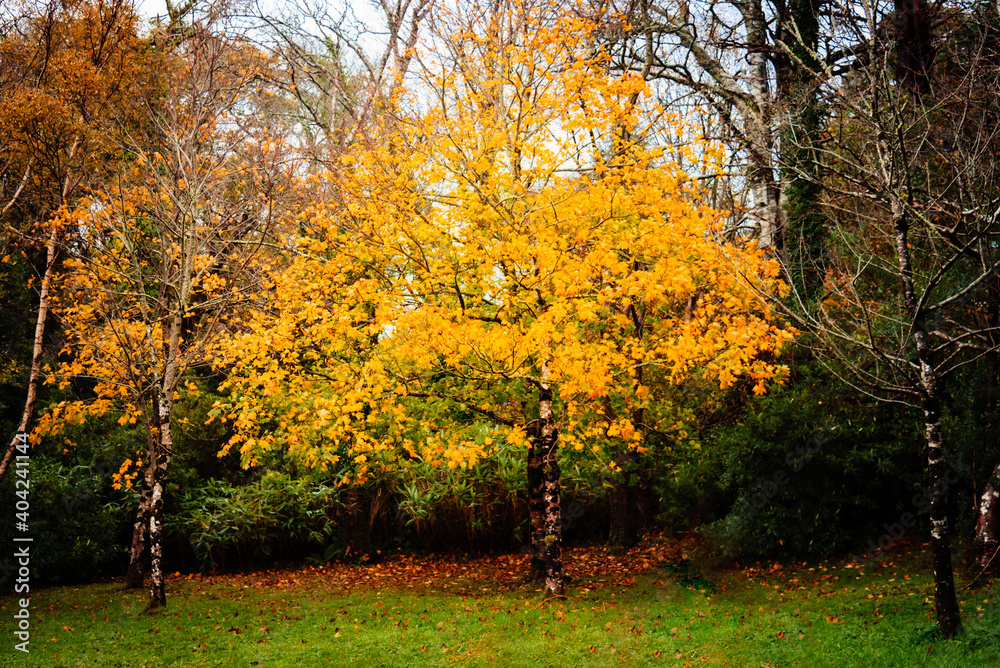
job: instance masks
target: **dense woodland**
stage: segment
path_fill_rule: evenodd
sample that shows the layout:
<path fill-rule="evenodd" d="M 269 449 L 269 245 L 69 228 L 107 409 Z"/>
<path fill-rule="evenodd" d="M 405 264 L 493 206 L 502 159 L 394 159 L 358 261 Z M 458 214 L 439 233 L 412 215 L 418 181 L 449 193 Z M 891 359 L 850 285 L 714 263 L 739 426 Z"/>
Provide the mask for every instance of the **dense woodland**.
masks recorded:
<path fill-rule="evenodd" d="M 165 572 L 234 570 L 282 562 L 375 561 L 394 550 L 524 552 L 524 575 L 563 595 L 562 550 L 576 541 L 606 541 L 627 550 L 648 531 L 690 532 L 713 561 L 848 554 L 865 563 L 902 541 L 931 541 L 937 621 L 947 636 L 961 633 L 953 571 L 986 577 L 1000 566 L 1000 407 L 1000 4 L 967 0 L 867 4 L 794 0 L 740 0 L 735 2 L 384 0 L 361 17 L 337 5 L 166 0 L 167 14 L 150 20 L 128 0 L 9 0 L 0 11 L 0 257 L 0 414 L 5 439 L 29 431 L 34 578 L 57 583 L 126 575 L 131 586 L 149 586 L 151 608 L 166 604 Z M 0 507 L 15 516 L 14 439 L 0 464 Z"/>

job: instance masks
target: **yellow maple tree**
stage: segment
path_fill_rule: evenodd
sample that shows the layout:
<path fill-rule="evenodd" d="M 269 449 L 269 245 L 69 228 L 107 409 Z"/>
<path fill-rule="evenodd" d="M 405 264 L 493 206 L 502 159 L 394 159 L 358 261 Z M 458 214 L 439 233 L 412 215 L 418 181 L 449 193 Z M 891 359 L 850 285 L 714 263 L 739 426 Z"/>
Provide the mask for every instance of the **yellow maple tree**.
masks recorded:
<path fill-rule="evenodd" d="M 635 408 L 652 399 L 638 372 L 653 366 L 674 383 L 696 372 L 714 377 L 723 388 L 748 375 L 758 390 L 785 370 L 767 360 L 794 334 L 774 321 L 766 303 L 739 283 L 721 262 L 724 255 L 754 266 L 762 290 L 779 291 L 778 265 L 748 244 L 732 244 L 721 254 L 716 233 L 722 216 L 705 205 L 692 169 L 712 167 L 720 152 L 699 138 L 669 153 L 685 157 L 684 169 L 651 140 L 658 126 L 684 122 L 646 102 L 647 85 L 640 77 L 611 74 L 590 22 L 566 7 L 513 1 L 501 9 L 476 5 L 438 10 L 418 81 L 399 101 L 399 112 L 373 142 L 360 146 L 323 178 L 336 182 L 337 199 L 312 208 L 302 219 L 308 233 L 287 243 L 297 254 L 273 274 L 269 305 L 229 350 L 234 404 L 219 413 L 236 421 L 239 442 L 249 463 L 269 448 L 287 448 L 315 466 L 335 465 L 348 482 L 408 456 L 451 466 L 467 465 L 490 453 L 490 445 L 469 437 L 439 414 L 431 420 L 419 401 L 448 401 L 503 426 L 505 443 L 528 445 L 543 473 L 543 516 L 534 530 L 545 553 L 547 589 L 562 592 L 557 444 L 583 449 L 610 435 L 638 447 L 645 427 L 630 420 Z M 619 419 L 594 421 L 595 410 L 614 396 L 629 407 Z"/>

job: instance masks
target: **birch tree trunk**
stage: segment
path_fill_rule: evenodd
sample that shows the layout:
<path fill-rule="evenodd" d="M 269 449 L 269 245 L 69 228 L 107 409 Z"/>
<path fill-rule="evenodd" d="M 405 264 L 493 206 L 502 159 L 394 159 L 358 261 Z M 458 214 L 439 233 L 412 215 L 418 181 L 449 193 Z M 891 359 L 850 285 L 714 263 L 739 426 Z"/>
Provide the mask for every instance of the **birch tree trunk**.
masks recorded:
<path fill-rule="evenodd" d="M 934 397 L 925 401 L 924 415 L 929 475 L 931 483 L 931 495 L 930 506 L 932 565 L 935 583 L 935 606 L 938 624 L 946 636 L 951 638 L 963 633 L 958 604 L 956 598 L 951 554 L 949 520 L 947 507 L 948 495 L 948 484 L 944 479 L 948 469 L 943 453 L 940 431 L 940 419 L 937 399 Z M 933 384 L 933 374 L 930 379 Z"/>
<path fill-rule="evenodd" d="M 910 316 L 911 329 L 916 349 L 925 428 L 928 473 L 931 487 L 930 511 L 932 564 L 935 586 L 935 606 L 938 625 L 948 639 L 963 633 L 954 584 L 947 503 L 948 484 L 945 478 L 948 468 L 944 455 L 940 424 L 940 414 L 936 372 L 931 359 L 930 345 L 924 315 L 916 297 L 910 260 L 909 241 L 909 220 L 903 203 L 897 194 L 893 194 L 891 204 L 895 234 L 896 252 L 905 303 Z"/>
<path fill-rule="evenodd" d="M 150 597 L 146 611 L 151 612 L 166 605 L 163 559 L 163 533 L 162 524 L 165 484 L 172 453 L 171 415 L 172 411 L 172 388 L 168 396 L 164 391 L 158 398 L 156 447 L 149 507 L 150 590 Z"/>
<path fill-rule="evenodd" d="M 562 559 L 561 514 L 561 486 L 560 471 L 557 459 L 557 434 L 552 405 L 552 390 L 548 382 L 547 364 L 543 364 L 539 398 L 539 416 L 540 430 L 539 445 L 542 457 L 543 484 L 545 563 L 545 597 L 564 595 Z"/>
<path fill-rule="evenodd" d="M 686 68 L 657 67 L 655 76 L 676 82 L 705 97 L 725 121 L 734 138 L 736 148 L 747 155 L 747 162 L 743 176 L 754 201 L 747 215 L 756 227 L 759 247 L 778 253 L 783 246 L 782 231 L 781 185 L 777 178 L 777 162 L 775 151 L 774 109 L 779 100 L 773 99 L 769 66 L 776 45 L 770 42 L 768 19 L 762 0 L 737 0 L 733 3 L 741 15 L 742 34 L 731 33 L 731 39 L 738 42 L 746 53 L 740 60 L 748 64 L 747 71 L 736 73 L 730 70 L 722 52 L 713 51 L 691 15 L 689 2 L 682 0 L 675 6 L 671 3 L 654 3 L 643 10 L 660 22 L 654 29 L 675 36 L 683 50 L 690 54 L 707 77 L 698 77 Z M 623 14 L 628 17 L 637 5 L 627 2 Z M 651 44 L 647 30 L 646 41 Z"/>
<path fill-rule="evenodd" d="M 155 462 L 151 458 L 147 463 L 143 478 L 139 505 L 133 527 L 133 532 L 130 553 L 130 560 L 125 580 L 124 589 L 128 590 L 141 588 L 144 583 L 144 571 L 143 560 L 146 549 L 146 527 L 149 521 L 153 481 L 155 469 Z M 156 451 L 150 447 L 149 452 Z"/>
<path fill-rule="evenodd" d="M 152 432 L 155 438 L 150 442 L 156 446 L 154 456 L 150 458 L 154 463 L 149 509 L 150 589 L 150 599 L 146 610 L 151 612 L 166 605 L 163 559 L 163 531 L 162 527 L 165 485 L 173 448 L 171 425 L 174 396 L 181 372 L 180 361 L 180 342 L 184 313 L 191 303 L 191 273 L 184 273 L 180 282 L 178 305 L 171 316 L 169 336 L 163 344 L 163 353 L 162 357 L 163 371 L 162 379 L 156 390 L 155 409 L 151 412 L 155 422 Z M 155 355 L 155 340 L 151 333 L 151 323 L 147 322 L 147 335 L 151 351 Z M 190 254 L 186 254 L 185 263 L 190 271 Z"/>
<path fill-rule="evenodd" d="M 528 581 L 536 583 L 543 583 L 545 576 L 545 505 L 544 498 L 543 451 L 541 440 L 540 426 L 537 422 L 529 444 L 527 460 L 527 489 L 529 512 L 529 549 L 530 559 Z"/>
<path fill-rule="evenodd" d="M 774 129 L 772 125 L 772 106 L 768 57 L 771 47 L 768 43 L 768 26 L 760 0 L 747 0 L 737 4 L 744 21 L 748 51 L 746 57 L 749 67 L 749 75 L 747 83 L 753 103 L 744 117 L 750 160 L 746 173 L 747 182 L 754 199 L 753 215 L 757 220 L 759 244 L 761 248 L 777 251 L 782 247 L 781 231 L 782 225 L 782 212 L 780 204 L 780 186 L 775 176 L 774 145 Z"/>
<path fill-rule="evenodd" d="M 985 488 L 981 498 L 975 531 L 974 552 L 974 564 L 979 573 L 992 572 L 1000 568 L 1000 559 L 996 559 L 1000 551 L 1000 463 L 994 469 L 992 475 Z"/>
<path fill-rule="evenodd" d="M 37 397 L 41 367 L 44 339 L 50 299 L 50 286 L 54 267 L 58 254 L 58 229 L 54 227 L 50 234 L 46 247 L 46 266 L 40 287 L 40 298 L 35 328 L 32 357 L 27 388 L 25 405 L 17 432 L 28 433 Z M 0 481 L 5 475 L 13 458 L 18 439 L 16 435 L 9 444 L 0 462 Z"/>

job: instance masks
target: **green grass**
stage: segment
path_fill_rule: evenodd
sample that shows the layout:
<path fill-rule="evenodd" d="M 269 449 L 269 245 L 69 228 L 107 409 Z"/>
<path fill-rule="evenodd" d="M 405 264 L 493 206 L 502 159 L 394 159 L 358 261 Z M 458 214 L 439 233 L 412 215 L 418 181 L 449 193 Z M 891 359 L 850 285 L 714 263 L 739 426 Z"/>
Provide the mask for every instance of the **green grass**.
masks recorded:
<path fill-rule="evenodd" d="M 1000 660 L 1000 608 L 996 583 L 961 595 L 966 636 L 950 642 L 935 635 L 926 552 L 918 549 L 860 571 L 833 561 L 700 574 L 685 564 L 662 564 L 637 575 L 629 586 L 611 579 L 577 581 L 565 600 L 543 601 L 536 589 L 503 584 L 483 577 L 474 564 L 434 580 L 426 563 L 418 578 L 381 580 L 360 566 L 207 578 L 171 578 L 167 609 L 157 616 L 142 615 L 143 594 L 122 592 L 113 583 L 33 591 L 30 655 L 14 651 L 12 633 L 3 633 L 0 666 L 123 666 L 246 666 L 306 668 L 316 665 L 349 666 L 795 666 L 960 666 L 964 668 L 997 665 Z M 16 602 L 9 596 L 1 599 L 3 628 L 9 629 Z"/>

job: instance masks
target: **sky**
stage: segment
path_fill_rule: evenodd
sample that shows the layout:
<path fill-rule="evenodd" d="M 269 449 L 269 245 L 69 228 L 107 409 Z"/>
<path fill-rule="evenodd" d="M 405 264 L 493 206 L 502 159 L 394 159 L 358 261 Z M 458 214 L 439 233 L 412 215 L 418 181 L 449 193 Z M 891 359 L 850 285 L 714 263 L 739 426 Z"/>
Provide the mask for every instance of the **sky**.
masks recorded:
<path fill-rule="evenodd" d="M 358 41 L 370 52 L 380 52 L 384 47 L 384 37 L 380 36 L 377 31 L 384 23 L 374 3 L 368 0 L 361 1 L 353 0 L 252 0 L 267 10 L 277 13 L 277 8 L 282 5 L 297 4 L 319 7 L 333 15 L 339 13 L 339 7 L 349 6 L 354 18 L 353 27 L 349 32 L 357 37 Z M 155 16 L 166 16 L 166 0 L 135 0 L 140 13 L 152 20 Z M 358 30 L 362 25 L 376 31 L 366 34 Z M 176 5 L 184 0 L 174 0 Z"/>
<path fill-rule="evenodd" d="M 141 12 L 151 18 L 157 15 L 166 15 L 165 0 L 139 0 L 138 5 Z"/>
<path fill-rule="evenodd" d="M 377 22 L 377 15 L 373 3 L 369 2 L 359 2 L 348 0 L 341 0 L 323 1 L 318 3 L 307 0 L 307 4 L 319 4 L 328 6 L 332 10 L 336 10 L 337 6 L 342 6 L 343 1 L 349 2 L 352 11 L 359 20 L 374 26 Z M 137 5 L 142 13 L 150 18 L 166 15 L 166 0 L 136 0 Z M 273 8 L 281 4 L 281 0 L 257 0 L 264 8 Z M 174 0 L 178 3 L 183 0 Z"/>

